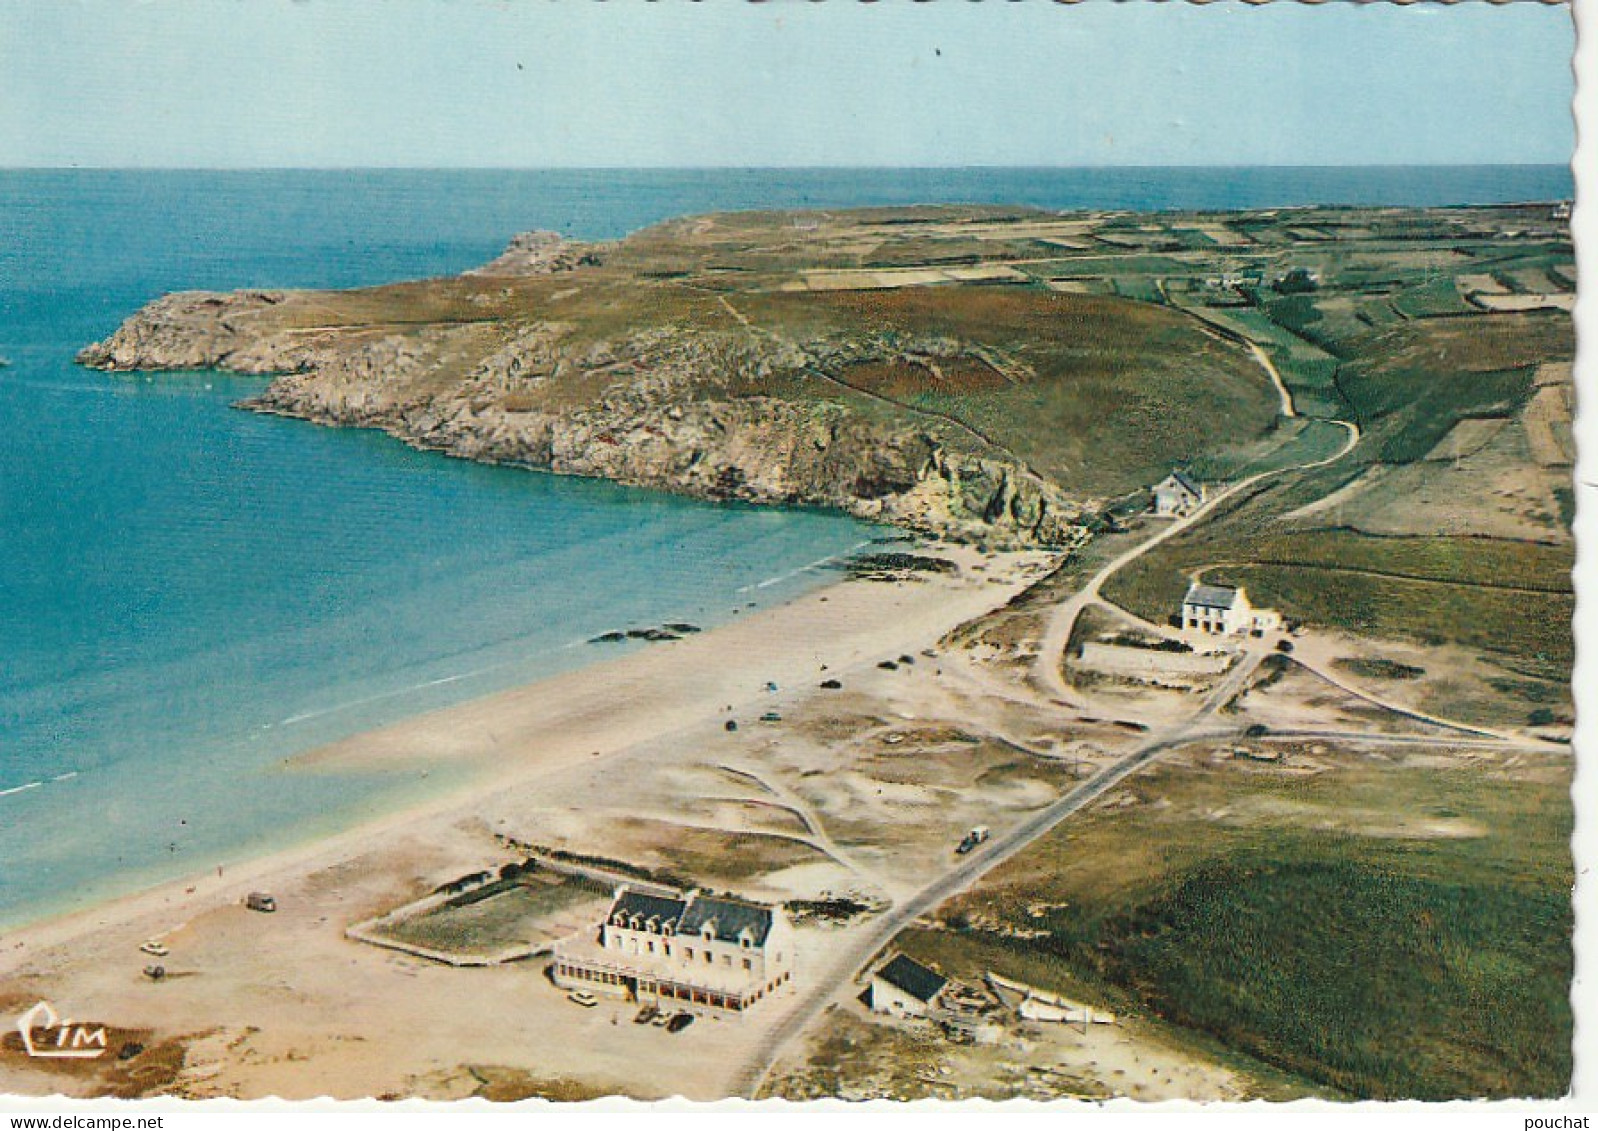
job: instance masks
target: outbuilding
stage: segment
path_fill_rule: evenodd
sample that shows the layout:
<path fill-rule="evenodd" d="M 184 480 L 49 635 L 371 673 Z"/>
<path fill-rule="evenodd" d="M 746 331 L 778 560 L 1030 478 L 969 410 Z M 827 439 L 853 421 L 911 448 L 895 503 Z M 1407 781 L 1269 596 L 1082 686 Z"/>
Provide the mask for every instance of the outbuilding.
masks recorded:
<path fill-rule="evenodd" d="M 1205 495 L 1203 485 L 1181 471 L 1173 470 L 1167 477 L 1152 487 L 1155 515 L 1166 517 L 1182 517 L 1190 513 L 1203 503 Z"/>
<path fill-rule="evenodd" d="M 937 1008 L 940 996 L 949 982 L 940 974 L 903 954 L 897 954 L 872 974 L 870 989 L 870 1006 L 874 1012 L 910 1017 L 924 1017 Z"/>

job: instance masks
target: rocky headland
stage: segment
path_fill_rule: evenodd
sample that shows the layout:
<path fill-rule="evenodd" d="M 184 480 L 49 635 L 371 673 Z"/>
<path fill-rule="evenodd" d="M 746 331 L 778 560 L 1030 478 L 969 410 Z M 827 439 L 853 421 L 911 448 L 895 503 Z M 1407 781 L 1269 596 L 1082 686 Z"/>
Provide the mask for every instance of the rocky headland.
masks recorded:
<path fill-rule="evenodd" d="M 1082 360 L 1112 347 L 1095 325 L 1118 323 L 1135 304 L 1024 287 L 969 285 L 883 290 L 812 286 L 846 243 L 893 219 L 867 212 L 796 230 L 792 216 L 731 216 L 672 222 L 612 244 L 582 244 L 543 231 L 518 235 L 500 258 L 462 276 L 345 292 L 260 291 L 178 293 L 158 298 L 78 356 L 82 364 L 111 371 L 217 368 L 274 379 L 241 407 L 333 425 L 378 428 L 408 443 L 463 458 L 600 478 L 710 499 L 826 507 L 931 535 L 988 545 L 1070 547 L 1086 537 L 1109 495 L 1084 459 L 1092 440 L 1066 421 L 1063 442 L 1038 412 L 1082 374 Z M 1160 429 L 1163 413 L 1135 388 L 1105 399 L 1101 380 L 1077 389 L 1105 425 Z M 1194 345 L 1211 369 L 1228 347 L 1194 334 Z M 972 220 L 946 209 L 944 221 Z"/>

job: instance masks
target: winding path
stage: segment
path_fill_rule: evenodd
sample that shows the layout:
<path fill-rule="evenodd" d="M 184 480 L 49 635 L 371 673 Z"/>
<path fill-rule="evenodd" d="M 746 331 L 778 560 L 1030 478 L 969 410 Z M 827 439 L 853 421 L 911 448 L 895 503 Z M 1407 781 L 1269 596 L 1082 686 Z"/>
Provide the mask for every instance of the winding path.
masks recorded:
<path fill-rule="evenodd" d="M 1100 595 L 1101 586 L 1118 572 L 1160 544 L 1204 520 L 1223 502 L 1269 478 L 1290 472 L 1314 469 L 1338 461 L 1352 452 L 1362 436 L 1358 426 L 1348 421 L 1328 421 L 1347 429 L 1348 437 L 1339 451 L 1321 459 L 1260 472 L 1232 484 L 1210 498 L 1188 515 L 1174 520 L 1156 534 L 1124 552 L 1101 568 L 1071 599 L 1059 606 L 1051 616 L 1035 661 L 1034 678 L 1065 704 L 1072 703 L 1072 694 L 1065 682 L 1061 670 L 1063 655 L 1080 613 L 1088 605 L 1104 600 Z"/>
<path fill-rule="evenodd" d="M 1263 650 L 1245 648 L 1243 656 L 1186 720 L 1153 733 L 1132 750 L 1014 828 L 1002 833 L 907 899 L 902 900 L 847 945 L 831 953 L 825 966 L 808 979 L 809 987 L 783 1017 L 755 1044 L 733 1078 L 732 1093 L 754 1097 L 786 1046 L 831 1004 L 849 994 L 858 971 L 911 922 L 961 891 L 1166 752 L 1191 742 L 1236 733 L 1236 727 L 1202 729 L 1200 724 L 1240 692 L 1264 656 Z M 1062 707 L 1078 706 L 1060 671 L 1063 654 L 1082 609 L 1101 600 L 1100 589 L 1109 578 L 1159 545 L 1209 517 L 1224 501 L 1273 476 L 1324 466 L 1346 457 L 1360 441 L 1360 428 L 1348 421 L 1331 421 L 1349 432 L 1345 443 L 1329 457 L 1256 473 L 1228 486 L 1191 512 L 1109 561 L 1051 615 L 1034 666 L 1034 676 Z M 1256 352 L 1291 409 L 1291 400 L 1269 360 Z"/>
<path fill-rule="evenodd" d="M 1041 810 L 998 835 L 906 899 L 899 902 L 846 945 L 830 953 L 824 967 L 815 972 L 793 1006 L 758 1040 L 734 1075 L 733 1093 L 755 1097 L 787 1045 L 831 1005 L 853 993 L 858 972 L 906 927 L 976 881 L 1168 751 L 1198 741 L 1237 734 L 1239 727 L 1205 725 L 1212 715 L 1241 692 L 1268 652 L 1263 641 L 1243 643 L 1241 658 L 1186 719 L 1151 733 L 1143 742 Z M 1362 432 L 1353 421 L 1330 421 L 1348 432 L 1343 446 L 1327 457 L 1259 472 L 1229 485 L 1191 512 L 1113 558 L 1050 615 L 1032 673 L 1060 707 L 1079 706 L 1062 673 L 1063 655 L 1083 608 L 1105 602 L 1100 589 L 1110 578 L 1163 543 L 1210 517 L 1222 503 L 1272 477 L 1324 467 L 1348 456 L 1360 442 Z M 1530 748 L 1525 740 L 1437 718 L 1381 701 L 1331 679 L 1333 683 L 1376 704 L 1420 720 L 1454 729 L 1472 736 L 1453 741 L 1489 749 Z M 1255 342 L 1245 341 L 1278 390 L 1285 418 L 1297 416 L 1289 392 L 1269 357 Z M 1324 732 L 1327 738 L 1400 743 L 1437 739 L 1379 734 Z M 1283 737 L 1319 735 L 1321 731 L 1283 732 Z M 1306 668 L 1327 679 L 1325 673 L 1305 663 Z"/>
<path fill-rule="evenodd" d="M 1051 804 L 991 840 L 910 897 L 898 903 L 842 949 L 832 952 L 825 967 L 808 979 L 809 986 L 781 1020 L 761 1037 L 732 1081 L 732 1093 L 754 1098 L 787 1044 L 830 1005 L 853 994 L 855 975 L 903 929 L 976 881 L 1168 751 L 1193 742 L 1236 734 L 1238 727 L 1206 728 L 1200 725 L 1240 691 L 1266 653 L 1252 650 L 1226 675 L 1188 719 L 1155 734 Z"/>
<path fill-rule="evenodd" d="M 1249 340 L 1248 347 L 1259 363 L 1269 375 L 1279 395 L 1282 417 L 1293 418 L 1298 416 L 1291 394 L 1276 367 L 1266 351 L 1256 342 Z"/>

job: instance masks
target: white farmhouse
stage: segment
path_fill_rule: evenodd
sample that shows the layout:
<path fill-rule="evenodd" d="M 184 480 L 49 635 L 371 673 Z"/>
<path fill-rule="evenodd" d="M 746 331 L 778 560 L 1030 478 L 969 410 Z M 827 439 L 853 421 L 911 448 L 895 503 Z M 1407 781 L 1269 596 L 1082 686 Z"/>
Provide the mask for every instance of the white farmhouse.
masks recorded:
<path fill-rule="evenodd" d="M 1280 615 L 1273 610 L 1253 608 L 1244 588 L 1202 584 L 1194 582 L 1184 598 L 1181 613 L 1182 629 L 1214 636 L 1271 631 L 1281 626 Z"/>
<path fill-rule="evenodd" d="M 938 1008 L 940 996 L 948 984 L 947 978 L 902 954 L 897 954 L 873 973 L 870 984 L 870 1007 L 875 1012 L 907 1017 L 924 1017 Z"/>
<path fill-rule="evenodd" d="M 1182 472 L 1174 470 L 1152 488 L 1155 515 L 1167 517 L 1181 517 L 1190 513 L 1203 503 L 1205 495 L 1203 486 Z"/>
<path fill-rule="evenodd" d="M 621 887 L 596 935 L 588 932 L 556 944 L 552 972 L 557 985 L 597 990 L 645 1002 L 675 1001 L 740 1012 L 791 980 L 794 956 L 792 927 L 781 908 L 723 897 L 633 889 Z"/>

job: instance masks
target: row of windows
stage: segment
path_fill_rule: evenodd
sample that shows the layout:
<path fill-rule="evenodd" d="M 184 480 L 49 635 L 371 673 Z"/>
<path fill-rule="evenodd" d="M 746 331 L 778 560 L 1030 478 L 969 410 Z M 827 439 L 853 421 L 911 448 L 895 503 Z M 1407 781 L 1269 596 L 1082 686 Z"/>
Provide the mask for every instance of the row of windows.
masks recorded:
<path fill-rule="evenodd" d="M 630 924 L 623 921 L 619 916 L 611 922 L 613 927 L 637 931 L 641 930 L 651 934 L 659 933 L 667 937 L 673 937 L 675 933 L 672 924 L 666 923 L 658 933 L 649 924 L 641 926 L 636 920 Z M 713 930 L 707 928 L 700 936 L 707 942 L 715 942 L 715 935 Z M 741 947 L 745 949 L 751 949 L 753 944 L 750 938 L 743 935 L 739 940 Z"/>
<path fill-rule="evenodd" d="M 612 935 L 611 940 L 611 948 L 619 950 L 623 948 L 623 940 L 620 936 Z M 695 954 L 694 947 L 683 947 L 683 956 L 685 961 L 691 961 Z M 715 957 L 713 953 L 708 950 L 702 953 L 706 964 L 714 964 Z M 745 957 L 741 960 L 743 970 L 752 970 L 752 958 Z M 662 953 L 669 957 L 671 953 L 671 944 L 662 942 Z M 646 941 L 647 949 L 645 953 L 655 954 L 655 943 L 651 941 Z M 731 955 L 723 954 L 723 964 L 729 967 L 733 964 Z"/>
<path fill-rule="evenodd" d="M 760 1000 L 770 991 L 788 982 L 791 977 L 791 972 L 785 972 L 766 986 L 747 997 L 668 983 L 646 984 L 643 988 L 646 993 L 652 991 L 659 997 L 738 1011 Z M 639 990 L 638 979 L 623 976 L 607 971 L 591 970 L 585 967 L 562 962 L 557 964 L 556 975 L 597 984 L 628 987 L 631 997 Z"/>

